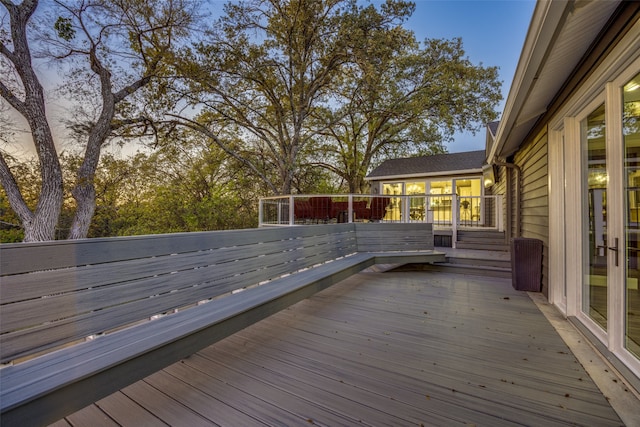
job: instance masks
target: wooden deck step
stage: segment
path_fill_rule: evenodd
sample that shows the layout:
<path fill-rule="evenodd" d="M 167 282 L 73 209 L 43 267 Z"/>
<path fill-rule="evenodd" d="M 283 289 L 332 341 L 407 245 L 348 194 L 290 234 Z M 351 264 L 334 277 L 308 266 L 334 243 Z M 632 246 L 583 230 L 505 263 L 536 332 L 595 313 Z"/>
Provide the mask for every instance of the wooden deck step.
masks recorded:
<path fill-rule="evenodd" d="M 486 277 L 492 277 L 510 279 L 511 277 L 511 269 L 509 268 L 467 264 L 453 263 L 448 262 L 446 263 L 424 264 L 414 265 L 410 268 L 413 270 L 438 272 L 454 274 L 472 275 Z"/>
<path fill-rule="evenodd" d="M 456 247 L 462 249 L 467 249 L 486 250 L 506 252 L 509 251 L 510 247 L 509 243 L 505 239 L 505 233 L 491 230 L 460 230 L 457 234 L 457 238 Z"/>
<path fill-rule="evenodd" d="M 484 241 L 458 241 L 456 244 L 456 248 L 463 249 L 472 249 L 479 250 L 496 251 L 507 252 L 510 250 L 510 246 L 502 241 L 494 241 L 486 240 Z"/>
<path fill-rule="evenodd" d="M 471 258 L 455 256 L 447 256 L 447 262 L 451 264 L 458 264 L 480 266 L 496 267 L 508 269 L 510 271 L 511 267 L 511 263 L 509 259 L 503 259 L 494 257 L 490 255 L 486 258 Z M 490 253 L 492 251 L 485 251 Z"/>
<path fill-rule="evenodd" d="M 479 276 L 511 279 L 511 263 L 510 256 L 503 251 L 471 250 L 467 250 L 444 248 L 440 248 L 446 255 L 446 261 L 442 262 L 437 262 L 429 265 L 423 264 L 414 264 L 402 267 L 403 270 L 409 270 L 439 272 L 455 274 L 474 275 Z"/>
<path fill-rule="evenodd" d="M 473 238 L 475 237 L 480 238 L 501 239 L 505 240 L 505 232 L 501 231 L 481 229 L 459 229 L 457 233 L 459 239 Z"/>

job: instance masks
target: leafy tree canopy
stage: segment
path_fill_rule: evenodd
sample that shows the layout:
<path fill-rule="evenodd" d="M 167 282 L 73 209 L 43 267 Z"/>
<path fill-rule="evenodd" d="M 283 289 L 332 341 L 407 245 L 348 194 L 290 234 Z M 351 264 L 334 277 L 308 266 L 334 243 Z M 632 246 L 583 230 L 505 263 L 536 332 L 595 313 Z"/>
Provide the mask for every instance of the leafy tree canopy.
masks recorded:
<path fill-rule="evenodd" d="M 444 144 L 456 131 L 475 130 L 496 117 L 494 108 L 501 98 L 496 68 L 472 64 L 465 55 L 461 39 L 417 41 L 413 32 L 402 26 L 415 9 L 414 3 L 398 0 L 389 0 L 378 7 L 351 0 L 250 0 L 227 4 L 224 15 L 206 35 L 180 58 L 179 73 L 184 76 L 179 99 L 198 106 L 200 113 L 195 119 L 180 117 L 181 123 L 207 135 L 228 153 L 243 162 L 275 193 L 289 193 L 296 188 L 296 178 L 310 168 L 323 168 L 339 176 L 353 193 L 364 191 L 364 177 L 373 164 L 388 156 L 444 152 Z"/>

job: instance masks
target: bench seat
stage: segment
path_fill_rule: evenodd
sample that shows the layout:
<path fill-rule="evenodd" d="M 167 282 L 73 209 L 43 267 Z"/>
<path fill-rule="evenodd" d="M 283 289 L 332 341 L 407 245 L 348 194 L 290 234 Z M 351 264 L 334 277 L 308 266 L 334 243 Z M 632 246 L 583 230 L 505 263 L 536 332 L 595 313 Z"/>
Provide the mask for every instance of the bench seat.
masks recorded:
<path fill-rule="evenodd" d="M 53 422 L 198 351 L 240 330 L 375 264 L 385 264 L 444 261 L 444 255 L 430 250 L 419 250 L 386 252 L 356 252 L 307 267 L 247 288 L 240 288 L 236 292 L 220 296 L 203 303 L 149 320 L 79 343 L 75 343 L 25 361 L 0 369 L 1 398 L 0 405 L 2 425 L 39 425 Z"/>

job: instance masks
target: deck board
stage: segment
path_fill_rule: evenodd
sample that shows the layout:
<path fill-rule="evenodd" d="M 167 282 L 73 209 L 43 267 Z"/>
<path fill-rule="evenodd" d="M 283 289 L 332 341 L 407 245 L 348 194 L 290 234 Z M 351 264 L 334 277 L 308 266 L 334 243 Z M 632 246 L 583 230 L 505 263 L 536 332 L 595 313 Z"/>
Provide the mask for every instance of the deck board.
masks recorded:
<path fill-rule="evenodd" d="M 212 426 L 219 425 L 200 415 L 188 407 L 183 405 L 152 386 L 144 380 L 133 384 L 122 390 L 124 394 L 167 424 L 174 426 L 184 425 L 187 426 Z M 136 420 L 132 419 L 131 420 L 122 422 L 122 425 L 131 426 L 137 425 Z M 127 419 L 127 413 L 123 413 L 122 418 Z M 85 424 L 89 426 L 92 424 Z"/>
<path fill-rule="evenodd" d="M 579 363 L 526 293 L 512 290 L 510 280 L 446 273 L 411 271 L 365 271 L 252 326 L 67 418 L 73 426 L 94 425 L 82 422 L 81 415 L 104 416 L 119 425 L 141 425 L 142 418 L 152 425 L 348 425 L 548 425 L 621 426 L 622 422 Z"/>
<path fill-rule="evenodd" d="M 72 426 L 80 425 L 89 425 L 97 427 L 111 427 L 119 425 L 96 406 L 92 405 L 84 408 L 81 410 L 67 417 Z"/>
<path fill-rule="evenodd" d="M 118 424 L 127 423 L 131 425 L 144 426 L 154 426 L 167 425 L 154 415 L 146 410 L 121 392 L 111 394 L 108 398 L 98 401 L 95 406 L 99 407 L 100 409 Z"/>

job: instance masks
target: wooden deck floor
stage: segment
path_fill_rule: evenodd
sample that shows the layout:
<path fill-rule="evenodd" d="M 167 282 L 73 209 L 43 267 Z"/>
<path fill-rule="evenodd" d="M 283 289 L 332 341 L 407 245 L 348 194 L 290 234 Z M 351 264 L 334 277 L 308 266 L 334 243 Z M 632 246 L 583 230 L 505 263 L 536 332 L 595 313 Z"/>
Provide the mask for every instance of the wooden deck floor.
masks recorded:
<path fill-rule="evenodd" d="M 60 426 L 122 425 L 126 426 L 161 425 L 188 426 L 211 425 L 247 426 L 260 425 L 283 426 L 323 425 L 332 426 L 476 425 L 491 426 L 516 425 L 549 426 L 557 425 L 618 426 L 623 424 L 577 360 L 525 292 L 513 291 L 509 280 L 442 273 L 366 271 L 110 396 L 56 423 Z"/>

